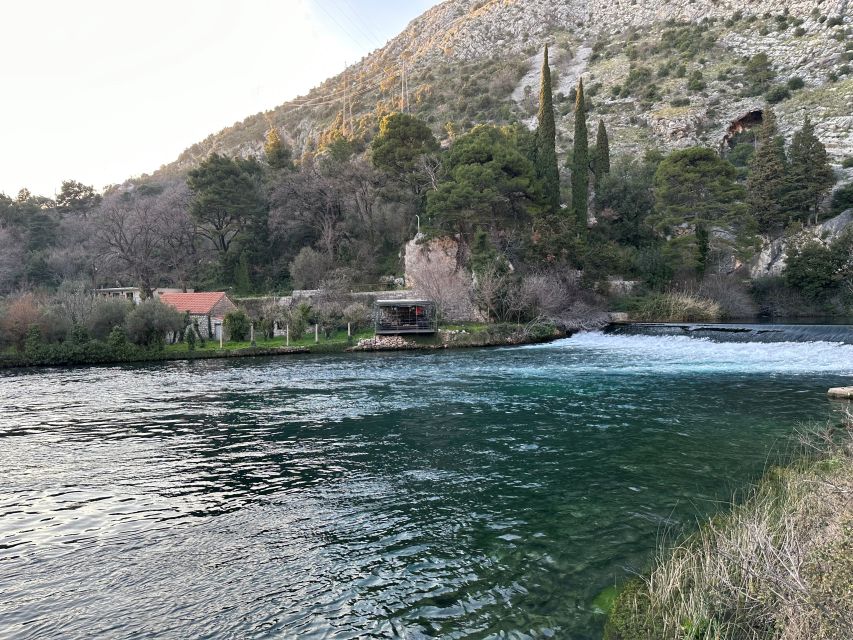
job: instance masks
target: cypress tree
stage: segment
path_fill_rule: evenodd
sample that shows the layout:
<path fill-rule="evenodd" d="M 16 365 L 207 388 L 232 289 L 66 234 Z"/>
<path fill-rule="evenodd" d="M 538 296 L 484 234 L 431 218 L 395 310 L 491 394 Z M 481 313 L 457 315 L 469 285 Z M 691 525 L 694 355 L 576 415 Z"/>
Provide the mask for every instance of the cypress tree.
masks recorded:
<path fill-rule="evenodd" d="M 581 230 L 587 229 L 588 207 L 589 177 L 589 161 L 588 134 L 586 122 L 586 111 L 582 77 L 579 81 L 576 94 L 574 148 L 571 182 L 572 186 L 572 209 Z"/>
<path fill-rule="evenodd" d="M 803 127 L 794 134 L 788 153 L 789 165 L 789 187 L 786 200 L 786 208 L 795 218 L 808 221 L 810 214 L 814 212 L 814 223 L 817 223 L 820 202 L 834 182 L 834 176 L 825 147 L 814 134 L 814 127 L 807 115 Z"/>
<path fill-rule="evenodd" d="M 768 108 L 763 115 L 763 123 L 757 138 L 757 148 L 750 162 L 747 183 L 747 203 L 751 214 L 756 220 L 759 230 L 763 232 L 781 230 L 785 222 L 785 213 L 783 204 L 786 182 L 786 162 L 783 145 L 778 137 L 775 114 Z"/>
<path fill-rule="evenodd" d="M 609 138 L 603 120 L 600 120 L 598 126 L 596 140 L 594 163 L 594 173 L 596 182 L 596 186 L 602 177 L 610 173 L 610 161 Z"/>
<path fill-rule="evenodd" d="M 543 181 L 545 204 L 551 212 L 558 212 L 560 205 L 560 196 L 559 173 L 556 152 L 556 132 L 548 48 L 547 44 L 544 51 L 544 59 L 541 76 L 541 80 L 536 147 L 536 165 L 538 177 Z"/>

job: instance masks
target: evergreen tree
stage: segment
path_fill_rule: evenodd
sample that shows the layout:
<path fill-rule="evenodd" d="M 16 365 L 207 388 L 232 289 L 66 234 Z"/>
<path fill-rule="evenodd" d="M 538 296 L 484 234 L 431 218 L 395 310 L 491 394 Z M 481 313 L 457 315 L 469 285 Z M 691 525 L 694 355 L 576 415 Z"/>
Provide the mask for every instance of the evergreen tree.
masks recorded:
<path fill-rule="evenodd" d="M 261 182 L 262 168 L 256 160 L 233 159 L 213 153 L 188 174 L 187 182 L 192 195 L 189 211 L 197 226 L 198 234 L 208 239 L 219 254 L 222 277 L 232 276 L 228 284 L 233 284 L 233 277 L 236 273 L 240 253 L 247 252 L 251 268 L 258 268 L 267 263 L 268 233 L 267 229 L 268 208 Z"/>
<path fill-rule="evenodd" d="M 775 114 L 768 108 L 764 114 L 764 120 L 757 138 L 757 147 L 750 163 L 747 184 L 747 203 L 751 214 L 757 222 L 759 230 L 763 232 L 773 231 L 778 232 L 784 227 L 786 217 L 783 204 L 786 182 L 786 162 L 783 145 L 778 136 Z"/>
<path fill-rule="evenodd" d="M 669 237 L 667 252 L 682 268 L 694 269 L 701 274 L 706 268 L 711 248 L 711 227 L 719 225 L 729 227 L 734 226 L 736 231 L 745 231 L 743 221 L 745 210 L 742 200 L 744 195 L 743 187 L 737 183 L 735 167 L 709 148 L 695 147 L 673 152 L 660 163 L 654 176 L 654 187 L 656 202 L 656 212 L 649 220 L 658 232 Z"/>
<path fill-rule="evenodd" d="M 239 293 L 244 294 L 250 293 L 252 289 L 251 279 L 249 271 L 249 266 L 248 257 L 246 251 L 243 251 L 240 255 L 240 257 L 235 269 L 234 280 L 235 287 Z"/>
<path fill-rule="evenodd" d="M 786 201 L 786 207 L 794 218 L 808 221 L 810 214 L 814 214 L 814 223 L 817 223 L 820 202 L 834 183 L 834 175 L 830 166 L 826 149 L 814 133 L 814 127 L 807 115 L 803 127 L 794 134 L 788 153 L 789 166 L 788 189 Z"/>
<path fill-rule="evenodd" d="M 602 177 L 610 173 L 610 161 L 609 138 L 603 120 L 600 120 L 598 125 L 593 167 L 596 187 L 596 189 Z"/>
<path fill-rule="evenodd" d="M 536 164 L 537 174 L 543 184 L 546 207 L 552 212 L 558 212 L 560 205 L 560 194 L 559 173 L 556 152 L 556 132 L 548 48 L 546 44 L 541 75 L 541 81 L 536 148 Z"/>
<path fill-rule="evenodd" d="M 427 212 L 435 228 L 447 233 L 459 234 L 470 247 L 473 242 L 476 232 L 481 229 L 492 230 L 497 233 L 528 225 L 531 217 L 539 212 L 542 190 L 533 163 L 519 151 L 519 140 L 524 134 L 514 128 L 480 125 L 455 141 L 444 162 L 446 176 L 436 189 L 427 194 Z"/>
<path fill-rule="evenodd" d="M 588 209 L 589 175 L 589 160 L 588 135 L 586 121 L 586 109 L 582 78 L 580 78 L 576 94 L 573 164 L 571 180 L 572 188 L 572 209 L 580 229 L 584 231 L 587 227 Z"/>
<path fill-rule="evenodd" d="M 374 166 L 409 187 L 414 194 L 420 194 L 429 183 L 429 178 L 424 170 L 426 162 L 430 156 L 439 152 L 440 147 L 428 124 L 414 116 L 403 113 L 396 113 L 384 117 L 381 121 L 378 135 L 371 142 L 371 157 Z"/>
<path fill-rule="evenodd" d="M 275 127 L 272 127 L 267 134 L 264 148 L 267 162 L 273 170 L 292 170 L 294 167 L 292 157 L 292 152 L 288 145 L 282 140 L 278 131 Z"/>

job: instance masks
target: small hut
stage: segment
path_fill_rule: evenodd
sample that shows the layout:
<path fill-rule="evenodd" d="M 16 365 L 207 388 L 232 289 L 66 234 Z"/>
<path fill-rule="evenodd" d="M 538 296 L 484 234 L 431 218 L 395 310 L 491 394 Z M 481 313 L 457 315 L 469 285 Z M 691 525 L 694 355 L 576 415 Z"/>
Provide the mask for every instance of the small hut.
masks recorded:
<path fill-rule="evenodd" d="M 380 335 L 421 334 L 433 334 L 437 332 L 437 320 L 436 305 L 434 301 L 424 300 L 377 300 L 374 306 L 374 316 L 375 334 Z"/>

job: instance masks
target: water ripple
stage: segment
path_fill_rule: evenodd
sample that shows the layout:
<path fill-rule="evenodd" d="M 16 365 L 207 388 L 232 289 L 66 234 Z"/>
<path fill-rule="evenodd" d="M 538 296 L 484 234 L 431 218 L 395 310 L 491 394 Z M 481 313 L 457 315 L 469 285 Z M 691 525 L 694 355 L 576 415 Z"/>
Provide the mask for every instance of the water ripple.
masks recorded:
<path fill-rule="evenodd" d="M 686 338 L 588 334 L 547 346 L 489 351 L 203 362 L 0 374 L 0 638 L 218 637 L 388 638 L 595 637 L 601 621 L 589 606 L 596 592 L 642 564 L 661 529 L 690 525 L 697 513 L 761 470 L 770 452 L 797 421 L 827 414 L 825 390 L 853 372 L 850 345 L 724 345 Z"/>

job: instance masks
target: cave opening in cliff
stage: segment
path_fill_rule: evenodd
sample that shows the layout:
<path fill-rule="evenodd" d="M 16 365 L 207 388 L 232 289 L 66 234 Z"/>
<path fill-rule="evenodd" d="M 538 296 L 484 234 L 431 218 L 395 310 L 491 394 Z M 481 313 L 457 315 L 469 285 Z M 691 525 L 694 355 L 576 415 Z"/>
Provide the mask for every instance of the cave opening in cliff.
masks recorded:
<path fill-rule="evenodd" d="M 756 131 L 763 123 L 763 110 L 759 109 L 749 112 L 732 122 L 728 128 L 723 140 L 722 147 L 724 151 L 732 150 L 737 144 L 745 142 L 754 142 Z"/>

